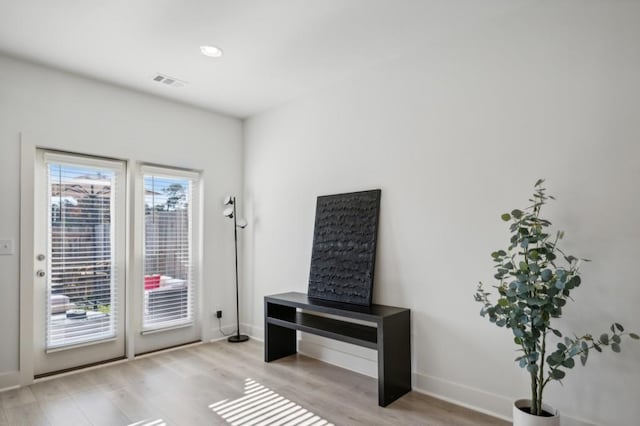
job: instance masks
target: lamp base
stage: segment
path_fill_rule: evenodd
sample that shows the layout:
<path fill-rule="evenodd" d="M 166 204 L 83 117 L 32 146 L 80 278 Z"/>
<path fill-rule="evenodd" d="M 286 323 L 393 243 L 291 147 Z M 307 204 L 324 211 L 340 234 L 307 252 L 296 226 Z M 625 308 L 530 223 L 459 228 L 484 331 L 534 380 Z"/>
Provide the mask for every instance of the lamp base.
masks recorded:
<path fill-rule="evenodd" d="M 249 340 L 249 336 L 245 335 L 234 335 L 228 338 L 229 343 L 230 342 L 233 343 L 237 343 L 244 342 Z"/>

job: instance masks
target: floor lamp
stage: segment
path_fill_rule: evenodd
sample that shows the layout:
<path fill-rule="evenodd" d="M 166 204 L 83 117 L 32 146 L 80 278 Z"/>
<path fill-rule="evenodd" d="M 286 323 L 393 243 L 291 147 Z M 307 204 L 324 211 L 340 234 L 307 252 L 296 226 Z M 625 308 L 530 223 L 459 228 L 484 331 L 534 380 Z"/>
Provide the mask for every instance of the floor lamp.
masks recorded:
<path fill-rule="evenodd" d="M 244 342 L 249 340 L 249 336 L 240 334 L 239 325 L 239 300 L 238 265 L 238 253 L 237 230 L 239 228 L 243 229 L 247 226 L 247 222 L 243 220 L 237 221 L 236 206 L 236 200 L 235 196 L 228 196 L 225 200 L 224 205 L 229 207 L 224 210 L 223 215 L 228 218 L 233 219 L 234 227 L 235 260 L 235 273 L 236 295 L 236 311 L 237 325 L 236 334 L 229 337 L 227 341 L 234 343 Z"/>

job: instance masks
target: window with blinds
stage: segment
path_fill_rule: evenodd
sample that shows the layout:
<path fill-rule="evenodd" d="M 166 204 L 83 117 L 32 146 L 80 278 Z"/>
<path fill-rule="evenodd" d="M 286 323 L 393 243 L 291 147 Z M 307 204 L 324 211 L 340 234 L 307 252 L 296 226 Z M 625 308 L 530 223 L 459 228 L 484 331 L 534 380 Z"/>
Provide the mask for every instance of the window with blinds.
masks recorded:
<path fill-rule="evenodd" d="M 183 176 L 179 171 L 168 170 L 164 173 L 157 168 L 143 168 L 144 198 L 144 240 L 143 269 L 144 273 L 143 284 L 143 331 L 159 329 L 191 324 L 194 318 L 194 308 L 196 300 L 193 251 L 193 222 L 194 188 L 197 183 L 197 177 L 192 173 L 185 172 Z"/>
<path fill-rule="evenodd" d="M 113 338 L 116 336 L 118 299 L 114 257 L 114 225 L 116 192 L 120 191 L 121 164 L 114 162 L 114 168 L 88 165 L 66 164 L 56 161 L 56 156 L 46 157 L 48 198 L 48 252 L 46 304 L 46 348 L 50 349 Z"/>

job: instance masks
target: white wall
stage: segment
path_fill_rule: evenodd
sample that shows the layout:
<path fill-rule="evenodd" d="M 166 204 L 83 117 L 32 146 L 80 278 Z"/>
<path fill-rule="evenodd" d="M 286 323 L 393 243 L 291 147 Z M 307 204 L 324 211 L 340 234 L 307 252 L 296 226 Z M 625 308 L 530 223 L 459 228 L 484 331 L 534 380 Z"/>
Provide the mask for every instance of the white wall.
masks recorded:
<path fill-rule="evenodd" d="M 250 225 L 247 229 L 245 283 L 251 294 L 245 305 L 246 319 L 261 333 L 264 295 L 284 291 L 306 291 L 310 261 L 316 196 L 381 187 L 382 197 L 374 302 L 412 308 L 414 383 L 417 388 L 508 417 L 512 398 L 528 395 L 527 376 L 513 363 L 516 354 L 511 335 L 482 319 L 472 296 L 479 279 L 492 284 L 490 251 L 507 246 L 509 234 L 499 214 L 526 205 L 535 180 L 542 177 L 558 200 L 545 210 L 556 226 L 566 231 L 565 248 L 570 253 L 594 260 L 583 267 L 583 283 L 559 324 L 563 331 L 601 333 L 615 319 L 633 330 L 640 330 L 637 305 L 640 300 L 637 266 L 640 255 L 640 79 L 640 6 L 633 2 L 530 2 L 530 6 L 476 28 L 467 28 L 464 37 L 417 41 L 405 54 L 327 89 L 249 119 L 245 129 L 245 183 Z M 587 367 L 570 372 L 563 385 L 551 384 L 545 397 L 565 414 L 565 425 L 574 417 L 605 425 L 634 425 L 640 413 L 637 399 L 640 394 L 640 344 L 624 341 L 623 354 L 594 354 Z M 347 344 L 334 351 L 311 344 L 305 348 L 331 361 L 354 367 Z M 376 359 L 369 353 L 357 352 L 362 358 Z"/>
<path fill-rule="evenodd" d="M 19 131 L 27 142 L 44 147 L 201 170 L 205 187 L 204 200 L 204 252 L 205 310 L 223 309 L 225 323 L 232 323 L 235 303 L 233 288 L 233 261 L 232 228 L 220 214 L 223 195 L 241 192 L 243 168 L 242 123 L 238 120 L 83 78 L 20 61 L 0 55 L 0 239 L 12 238 L 16 243 L 16 255 L 0 257 L 0 376 L 0 388 L 10 383 L 18 368 L 19 310 L 20 151 Z M 206 333 L 212 337 L 217 336 L 218 322 L 214 319 Z"/>

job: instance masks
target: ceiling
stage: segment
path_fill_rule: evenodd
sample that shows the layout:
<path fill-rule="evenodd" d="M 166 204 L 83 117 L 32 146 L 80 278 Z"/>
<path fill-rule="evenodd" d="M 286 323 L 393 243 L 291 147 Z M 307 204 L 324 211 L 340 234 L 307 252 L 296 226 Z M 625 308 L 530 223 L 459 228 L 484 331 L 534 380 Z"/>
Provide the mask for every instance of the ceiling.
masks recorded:
<path fill-rule="evenodd" d="M 97 0 L 0 0 L 0 51 L 57 68 L 241 118 L 253 115 L 350 76 L 379 62 L 389 60 L 403 52 L 412 50 L 419 54 L 419 46 L 493 16 L 514 0 L 466 1 L 448 0 Z M 186 87 L 170 87 L 151 80 L 157 72 L 188 82 Z M 198 48 L 205 43 L 223 48 L 224 57 L 216 59 L 203 56 Z"/>

